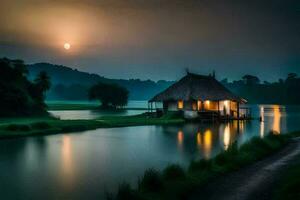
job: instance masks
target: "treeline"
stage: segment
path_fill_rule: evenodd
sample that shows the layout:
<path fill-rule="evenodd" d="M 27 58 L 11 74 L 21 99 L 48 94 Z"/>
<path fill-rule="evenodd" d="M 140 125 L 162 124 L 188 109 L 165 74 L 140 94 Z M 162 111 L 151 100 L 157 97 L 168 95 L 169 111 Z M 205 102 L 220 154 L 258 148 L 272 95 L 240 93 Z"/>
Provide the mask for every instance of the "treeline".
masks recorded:
<path fill-rule="evenodd" d="M 47 94 L 47 99 L 52 100 L 88 100 L 88 91 L 90 87 L 100 82 L 108 84 L 115 84 L 120 85 L 126 88 L 129 92 L 129 99 L 134 100 L 147 100 L 157 93 L 163 90 L 169 86 L 174 82 L 170 81 L 166 81 L 162 80 L 157 82 L 150 80 L 131 79 L 127 80 L 123 79 L 111 79 L 95 74 L 84 72 L 79 71 L 65 66 L 59 65 L 55 65 L 47 63 L 35 63 L 37 64 L 28 65 L 29 74 L 29 78 L 33 80 L 40 71 L 45 71 L 49 74 L 53 86 Z"/>
<path fill-rule="evenodd" d="M 22 60 L 11 60 L 3 57 L 0 61 L 0 117 L 12 117 L 17 116 L 38 115 L 42 115 L 47 114 L 46 110 L 46 106 L 44 102 L 45 97 L 45 93 L 50 87 L 50 79 L 46 73 L 42 71 L 37 74 L 33 81 L 29 81 L 27 78 L 28 71 L 25 64 Z"/>
<path fill-rule="evenodd" d="M 83 72 L 63 66 L 46 63 L 36 63 L 38 64 L 28 65 L 29 77 L 32 81 L 41 71 L 46 71 L 51 78 L 52 85 L 51 89 L 47 92 L 47 99 L 52 100 L 88 100 L 88 92 L 90 87 L 98 83 L 115 84 L 120 85 L 129 91 L 129 100 L 148 100 L 174 83 L 173 81 L 166 81 L 162 80 L 157 82 L 149 80 L 131 79 L 127 80 L 121 79 L 110 79 L 94 74 Z M 299 77 L 294 73 L 290 73 L 287 77 L 271 83 L 272 82 L 261 81 L 258 77 L 250 75 L 246 75 L 241 78 L 242 79 L 229 82 L 226 78 L 221 81 L 226 87 L 236 94 L 248 100 L 249 103 L 257 104 L 300 104 L 299 97 L 299 92 L 300 88 Z"/>
<path fill-rule="evenodd" d="M 230 82 L 227 81 L 227 79 L 224 79 L 220 82 L 233 92 L 238 95 L 246 99 L 248 103 L 259 104 L 300 104 L 300 78 L 294 73 L 290 73 L 287 77 L 271 83 L 266 81 L 261 81 L 257 76 L 247 75 L 243 76 L 241 80 Z"/>
<path fill-rule="evenodd" d="M 156 94 L 160 92 L 169 86 L 174 82 L 165 81 L 161 81 L 155 82 L 150 80 L 148 81 L 144 81 L 137 79 L 133 79 L 129 80 L 121 80 L 115 81 L 117 80 L 105 81 L 98 81 L 107 84 L 112 84 L 121 85 L 129 91 L 129 99 L 134 100 L 147 100 L 151 98 Z M 66 84 L 58 83 L 60 84 L 54 84 L 50 91 L 47 94 L 47 99 L 52 100 L 88 100 L 88 91 L 90 87 L 96 83 L 92 84 L 88 84 L 82 83 L 83 84 L 75 83 L 70 85 Z"/>

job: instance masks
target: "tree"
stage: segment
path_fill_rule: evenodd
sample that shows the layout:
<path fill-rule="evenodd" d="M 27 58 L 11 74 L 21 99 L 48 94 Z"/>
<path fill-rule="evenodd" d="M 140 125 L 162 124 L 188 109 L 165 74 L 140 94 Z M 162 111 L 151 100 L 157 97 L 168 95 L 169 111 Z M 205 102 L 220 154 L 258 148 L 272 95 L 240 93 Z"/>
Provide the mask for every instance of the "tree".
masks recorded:
<path fill-rule="evenodd" d="M 289 73 L 287 79 L 286 78 L 287 81 L 291 80 L 295 80 L 297 78 L 297 74 L 295 73 Z"/>
<path fill-rule="evenodd" d="M 15 70 L 23 76 L 26 76 L 28 74 L 28 70 L 26 66 L 25 65 L 23 60 L 13 60 L 11 61 L 14 65 Z"/>
<path fill-rule="evenodd" d="M 89 99 L 92 100 L 99 100 L 101 103 L 101 107 L 104 108 L 112 108 L 116 109 L 116 108 L 125 106 L 128 102 L 128 95 L 129 93 L 127 89 L 118 85 L 114 84 L 109 84 L 100 82 L 89 89 Z"/>
<path fill-rule="evenodd" d="M 51 85 L 50 78 L 45 71 L 41 71 L 38 75 L 36 79 L 34 81 L 37 87 L 41 89 L 41 91 L 45 92 L 50 89 Z"/>
<path fill-rule="evenodd" d="M 46 114 L 46 106 L 44 102 L 44 96 L 43 92 L 50 87 L 50 82 L 48 77 L 43 74 L 38 79 L 37 83 L 33 83 L 27 79 L 27 68 L 23 61 L 19 60 L 12 60 L 5 58 L 1 59 L 0 60 L 0 116 L 3 117 L 31 115 Z M 46 85 L 45 80 L 48 80 Z"/>
<path fill-rule="evenodd" d="M 224 85 L 228 84 L 228 80 L 229 79 L 225 78 L 221 80 L 221 83 Z"/>
<path fill-rule="evenodd" d="M 244 81 L 245 84 L 248 85 L 256 85 L 260 83 L 260 81 L 258 77 L 251 75 L 246 75 L 242 77 Z"/>

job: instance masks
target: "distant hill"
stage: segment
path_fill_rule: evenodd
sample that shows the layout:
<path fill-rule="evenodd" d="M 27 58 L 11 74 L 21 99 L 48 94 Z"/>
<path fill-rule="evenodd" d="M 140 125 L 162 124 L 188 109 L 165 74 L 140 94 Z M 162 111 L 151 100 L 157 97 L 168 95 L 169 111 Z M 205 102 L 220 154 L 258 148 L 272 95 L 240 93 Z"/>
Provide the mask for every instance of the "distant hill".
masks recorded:
<path fill-rule="evenodd" d="M 174 82 L 168 81 L 163 81 L 163 80 L 156 82 L 149 80 L 131 79 L 127 80 L 123 79 L 109 79 L 99 75 L 80 71 L 65 66 L 59 65 L 55 65 L 47 63 L 38 63 L 34 64 L 28 65 L 27 66 L 29 73 L 29 79 L 34 79 L 40 71 L 46 71 L 51 78 L 52 87 L 48 93 L 46 98 L 53 100 L 82 100 L 87 99 L 87 92 L 89 87 L 94 84 L 98 82 L 115 83 L 121 85 L 125 87 L 130 91 L 130 100 L 147 100 L 159 92 L 170 86 Z"/>

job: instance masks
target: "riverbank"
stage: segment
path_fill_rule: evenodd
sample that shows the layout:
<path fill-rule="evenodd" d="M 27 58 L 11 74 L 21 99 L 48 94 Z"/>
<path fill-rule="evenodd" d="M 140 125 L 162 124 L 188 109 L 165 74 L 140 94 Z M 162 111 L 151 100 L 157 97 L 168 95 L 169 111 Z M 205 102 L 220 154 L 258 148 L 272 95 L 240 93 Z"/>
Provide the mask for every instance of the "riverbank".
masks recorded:
<path fill-rule="evenodd" d="M 292 181 L 289 174 L 287 179 L 281 176 L 287 176 L 289 167 L 293 165 L 295 158 L 300 156 L 300 138 L 295 139 L 291 138 L 287 144 L 277 152 L 253 164 L 241 169 L 217 178 L 213 180 L 208 184 L 198 189 L 196 193 L 195 192 L 190 200 L 197 200 L 199 195 L 204 198 L 209 200 L 232 199 L 246 200 L 249 199 L 286 199 L 287 196 L 293 196 L 291 192 L 296 192 L 291 186 Z M 281 190 L 287 186 L 289 186 L 289 190 Z M 297 175 L 294 172 L 290 174 Z M 286 179 L 285 183 L 282 179 Z M 300 172 L 298 168 L 298 174 Z M 213 191 L 218 191 L 217 193 Z"/>
<path fill-rule="evenodd" d="M 28 118 L 10 118 L 0 119 L 0 139 L 7 138 L 20 137 L 38 135 L 44 135 L 64 133 L 76 132 L 95 129 L 100 128 L 107 128 L 122 127 L 131 126 L 154 125 L 158 125 L 177 124 L 184 123 L 184 120 L 176 116 L 170 115 L 165 116 L 158 118 L 153 118 L 149 117 L 145 114 L 140 114 L 142 115 L 126 116 L 103 117 L 93 120 L 62 120 L 52 117 L 44 117 L 40 118 L 36 117 Z"/>
<path fill-rule="evenodd" d="M 293 159 L 289 164 L 284 170 L 284 173 L 280 176 L 278 180 L 278 184 L 276 185 L 276 189 L 272 196 L 274 200 L 289 200 L 300 199 L 300 194 L 299 189 L 300 181 L 299 176 L 300 178 L 300 154 L 296 154 L 293 158 Z M 300 148 L 299 145 L 298 148 Z"/>
<path fill-rule="evenodd" d="M 99 107 L 99 103 L 97 102 L 88 102 L 82 101 L 84 102 L 76 101 L 72 102 L 68 101 L 48 101 L 46 103 L 49 111 L 69 110 L 101 110 Z M 118 111 L 119 112 L 127 110 L 147 110 L 147 108 L 128 107 L 125 108 L 116 110 L 112 110 L 114 111 Z M 110 111 L 108 110 L 103 110 L 106 111 Z"/>
<path fill-rule="evenodd" d="M 237 196 L 231 196 L 224 193 L 233 190 L 232 195 L 243 195 L 244 191 L 240 192 L 237 192 L 238 189 L 247 186 L 246 183 L 251 184 L 250 180 L 261 169 L 249 170 L 253 172 L 244 174 L 243 170 L 253 166 L 253 163 L 264 162 L 263 159 L 268 157 L 276 152 L 280 158 L 285 155 L 292 153 L 293 147 L 291 140 L 292 137 L 299 136 L 300 132 L 297 133 L 282 135 L 269 135 L 262 139 L 257 137 L 252 139 L 248 142 L 238 147 L 236 143 L 230 146 L 226 151 L 219 154 L 214 158 L 209 160 L 202 159 L 202 160 L 192 162 L 187 170 L 184 169 L 177 165 L 172 165 L 166 168 L 162 172 L 154 169 L 148 169 L 139 180 L 137 188 L 133 189 L 130 185 L 125 183 L 121 184 L 118 192 L 113 199 L 190 199 L 209 198 L 209 194 L 214 197 L 210 199 L 239 199 Z M 233 172 L 239 174 L 244 177 L 240 179 L 235 179 L 236 181 L 231 182 L 228 178 Z M 212 184 L 219 181 L 221 179 L 225 181 L 220 184 Z M 287 154 L 281 152 L 288 147 Z M 272 165 L 272 161 L 268 161 L 265 163 Z M 235 183 L 242 187 L 235 187 L 234 183 Z M 212 188 L 205 193 L 207 187 Z M 227 197 L 236 197 L 238 198 L 225 198 Z M 258 186 L 252 184 L 251 186 L 257 187 Z M 261 184 L 259 187 L 263 188 Z"/>

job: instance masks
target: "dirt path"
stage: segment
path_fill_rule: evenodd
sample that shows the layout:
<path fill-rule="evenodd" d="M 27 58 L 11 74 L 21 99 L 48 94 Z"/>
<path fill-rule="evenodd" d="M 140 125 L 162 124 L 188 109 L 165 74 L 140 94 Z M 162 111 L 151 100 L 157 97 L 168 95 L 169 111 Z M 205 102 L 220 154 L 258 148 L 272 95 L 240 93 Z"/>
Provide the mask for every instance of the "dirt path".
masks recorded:
<path fill-rule="evenodd" d="M 207 200 L 211 199 L 216 200 L 224 199 L 229 200 L 243 200 L 254 199 L 256 200 L 271 199 L 273 192 L 276 188 L 277 184 L 277 180 L 279 179 L 281 174 L 284 173 L 288 165 L 292 164 L 295 157 L 300 155 L 300 138 L 292 140 L 290 144 L 285 147 L 279 152 L 269 157 L 250 166 L 233 173 L 218 178 L 207 185 L 198 190 L 190 199 L 191 200 L 203 199 Z"/>

